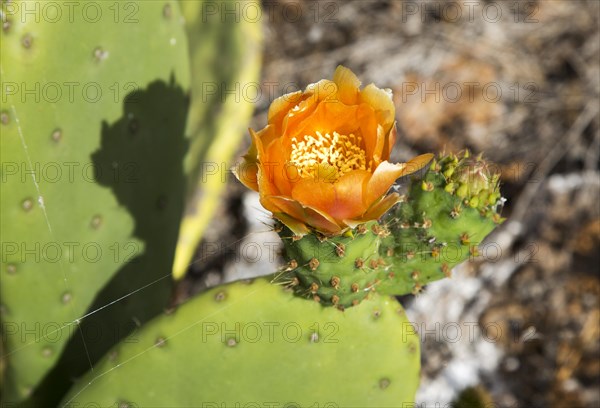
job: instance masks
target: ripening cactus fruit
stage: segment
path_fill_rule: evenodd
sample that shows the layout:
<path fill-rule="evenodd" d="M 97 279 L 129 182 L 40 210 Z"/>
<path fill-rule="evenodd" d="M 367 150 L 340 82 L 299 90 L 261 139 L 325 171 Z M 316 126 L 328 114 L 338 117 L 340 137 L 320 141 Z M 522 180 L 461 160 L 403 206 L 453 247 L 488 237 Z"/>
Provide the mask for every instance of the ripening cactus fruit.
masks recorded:
<path fill-rule="evenodd" d="M 271 284 L 268 277 L 250 282 L 237 282 L 214 288 L 191 300 L 171 313 L 157 318 L 136 333 L 135 342 L 125 342 L 112 349 L 102 361 L 79 381 L 62 402 L 61 407 L 78 407 L 93 403 L 99 406 L 117 406 L 224 407 L 247 406 L 389 407 L 412 406 L 417 387 L 420 367 L 419 341 L 400 304 L 391 297 L 374 296 L 357 307 L 344 312 L 296 297 L 280 286 Z"/>
<path fill-rule="evenodd" d="M 2 366 L 6 365 L 1 404 L 16 403 L 37 392 L 37 386 L 58 362 L 70 358 L 79 369 L 50 378 L 69 382 L 102 356 L 105 350 L 142 322 L 163 310 L 171 290 L 169 275 L 183 206 L 185 183 L 182 164 L 189 142 L 184 133 L 188 105 L 189 65 L 185 33 L 176 1 L 158 2 L 96 2 L 70 5 L 71 13 L 59 3 L 52 3 L 46 12 L 61 10 L 62 14 L 44 14 L 45 2 L 2 1 L 1 64 L 2 95 L 1 118 L 1 195 L 2 243 L 0 265 L 1 314 L 3 342 Z M 85 337 L 85 349 L 65 351 L 66 344 L 79 340 Z M 128 301 L 107 305 L 125 295 Z M 50 406 L 47 399 L 36 406 Z M 95 324 L 85 325 L 97 317 Z"/>

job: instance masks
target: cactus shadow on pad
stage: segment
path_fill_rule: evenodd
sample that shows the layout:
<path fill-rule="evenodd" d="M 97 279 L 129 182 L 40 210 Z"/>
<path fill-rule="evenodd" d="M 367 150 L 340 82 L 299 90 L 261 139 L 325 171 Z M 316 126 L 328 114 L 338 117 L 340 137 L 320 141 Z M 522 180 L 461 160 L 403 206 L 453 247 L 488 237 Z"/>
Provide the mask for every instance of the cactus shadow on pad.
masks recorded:
<path fill-rule="evenodd" d="M 101 291 L 77 327 L 54 369 L 49 372 L 30 398 L 22 406 L 56 406 L 75 379 L 83 374 L 115 344 L 124 338 L 135 343 L 136 328 L 167 308 L 172 287 L 171 270 L 180 221 L 183 214 L 186 180 L 183 170 L 183 159 L 190 145 L 184 133 L 189 103 L 189 98 L 171 76 L 170 84 L 160 81 L 151 82 L 147 88 L 134 91 L 125 98 L 122 117 L 113 124 L 101 123 L 101 147 L 92 154 L 95 182 L 112 190 L 119 204 L 127 209 L 135 224 L 129 242 L 115 242 L 115 250 L 107 256 L 115 256 L 114 261 L 123 264 L 117 274 Z M 111 221 L 100 219 L 99 223 Z"/>

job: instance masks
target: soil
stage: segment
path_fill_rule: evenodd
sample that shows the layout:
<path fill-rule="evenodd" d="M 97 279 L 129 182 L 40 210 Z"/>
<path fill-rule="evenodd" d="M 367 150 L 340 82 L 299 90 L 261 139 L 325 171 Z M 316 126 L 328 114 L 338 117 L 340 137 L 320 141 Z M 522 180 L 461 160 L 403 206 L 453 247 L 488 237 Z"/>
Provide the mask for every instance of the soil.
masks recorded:
<path fill-rule="evenodd" d="M 263 91 L 251 126 L 258 130 L 266 125 L 266 111 L 273 98 L 331 75 L 338 63 L 350 67 L 363 81 L 394 90 L 399 136 L 394 155 L 399 161 L 426 152 L 469 150 L 482 152 L 502 169 L 502 191 L 507 200 L 502 213 L 508 220 L 486 241 L 494 251 L 455 270 L 453 279 L 431 284 L 422 295 L 401 298 L 417 328 L 422 324 L 476 323 L 478 337 L 463 336 L 460 341 L 420 332 L 423 345 L 422 386 L 417 399 L 422 404 L 449 403 L 465 388 L 475 386 L 487 393 L 498 407 L 600 407 L 600 131 L 600 1 L 568 0 L 496 2 L 394 1 L 295 1 L 263 2 L 264 64 L 261 81 Z M 277 242 L 277 237 L 268 233 L 269 214 L 260 210 L 256 197 L 234 180 L 230 179 L 224 204 L 204 240 L 208 242 L 221 242 L 239 249 L 244 240 Z M 192 293 L 227 280 L 275 271 L 279 260 L 258 263 L 221 254 L 193 264 L 186 280 L 187 290 Z M 247 136 L 240 155 L 250 142 Z"/>

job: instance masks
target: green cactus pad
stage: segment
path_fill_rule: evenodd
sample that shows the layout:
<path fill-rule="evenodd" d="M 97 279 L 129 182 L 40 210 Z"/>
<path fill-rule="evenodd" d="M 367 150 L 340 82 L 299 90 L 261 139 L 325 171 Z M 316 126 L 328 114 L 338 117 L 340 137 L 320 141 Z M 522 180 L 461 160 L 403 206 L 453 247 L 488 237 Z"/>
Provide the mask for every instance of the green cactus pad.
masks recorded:
<path fill-rule="evenodd" d="M 472 158 L 467 151 L 459 155 L 440 156 L 422 178 L 414 177 L 410 182 L 408 194 L 402 197 L 401 202 L 379 221 L 374 221 L 361 225 L 341 236 L 327 237 L 310 234 L 299 239 L 285 227 L 280 232 L 285 248 L 286 268 L 276 277 L 276 281 L 292 288 L 297 295 L 342 308 L 356 305 L 375 292 L 390 295 L 416 294 L 428 283 L 448 276 L 455 265 L 478 255 L 478 245 L 502 220 L 497 212 L 501 199 L 498 187 L 498 175 L 491 170 L 491 165 L 481 158 Z M 452 186 L 460 186 L 460 192 Z"/>
<path fill-rule="evenodd" d="M 92 403 L 102 406 L 117 406 L 121 403 L 134 407 L 154 406 L 185 407 L 283 406 L 356 407 L 395 407 L 412 404 L 418 384 L 420 359 L 418 338 L 399 303 L 393 298 L 375 297 L 345 312 L 303 300 L 262 278 L 249 283 L 239 282 L 215 288 L 181 306 L 171 314 L 156 318 L 124 343 L 117 346 L 95 368 L 79 381 L 63 402 L 64 407 L 77 407 Z"/>
<path fill-rule="evenodd" d="M 358 227 L 341 236 L 333 237 L 325 237 L 309 234 L 297 239 L 291 231 L 286 228 L 280 233 L 285 246 L 285 257 L 288 262 L 284 271 L 275 277 L 275 281 L 293 289 L 296 294 L 327 305 L 334 305 L 341 309 L 358 304 L 373 292 L 381 279 L 386 277 L 384 259 L 379 255 L 382 239 L 387 233 L 381 225 L 374 221 Z"/>
<path fill-rule="evenodd" d="M 178 280 L 185 275 L 204 232 L 215 212 L 226 184 L 231 157 L 238 148 L 241 138 L 247 131 L 247 126 L 253 111 L 260 72 L 261 44 L 261 22 L 247 17 L 241 10 L 260 12 L 260 3 L 255 0 L 246 0 L 241 3 L 237 0 L 199 1 L 180 1 L 188 38 L 192 71 L 191 107 L 186 132 L 194 137 L 185 164 L 186 174 L 189 174 L 186 210 L 181 226 L 173 268 L 173 277 Z"/>
<path fill-rule="evenodd" d="M 458 155 L 443 155 L 433 162 L 429 170 L 422 179 L 413 179 L 408 193 L 400 204 L 382 220 L 391 233 L 381 247 L 383 252 L 390 256 L 391 270 L 393 278 L 382 282 L 378 290 L 382 293 L 400 295 L 419 292 L 425 284 L 449 276 L 453 267 L 462 262 L 479 255 L 478 246 L 484 239 L 502 220 L 498 212 L 501 201 L 498 182 L 499 176 L 492 170 L 491 165 L 480 157 L 475 159 L 466 151 Z M 463 186 L 460 194 L 452 186 Z M 474 197 L 482 198 L 475 203 Z"/>
<path fill-rule="evenodd" d="M 57 362 L 71 359 L 78 370 L 47 377 L 68 383 L 103 355 L 104 351 L 136 326 L 164 309 L 170 292 L 170 271 L 186 187 L 182 163 L 189 142 L 183 134 L 188 107 L 189 67 L 186 38 L 176 2 L 104 2 L 72 3 L 70 15 L 58 2 L 46 8 L 45 2 L 2 2 L 3 30 L 1 34 L 2 120 L 1 156 L 2 160 L 1 208 L 2 256 L 0 267 L 1 318 L 7 367 L 2 402 L 10 404 L 29 396 Z M 64 352 L 67 343 L 86 338 L 84 346 Z M 101 325 L 88 323 L 97 318 L 104 321 Z M 38 406 L 52 405 L 46 398 Z M 64 385 L 47 388 L 58 391 Z"/>

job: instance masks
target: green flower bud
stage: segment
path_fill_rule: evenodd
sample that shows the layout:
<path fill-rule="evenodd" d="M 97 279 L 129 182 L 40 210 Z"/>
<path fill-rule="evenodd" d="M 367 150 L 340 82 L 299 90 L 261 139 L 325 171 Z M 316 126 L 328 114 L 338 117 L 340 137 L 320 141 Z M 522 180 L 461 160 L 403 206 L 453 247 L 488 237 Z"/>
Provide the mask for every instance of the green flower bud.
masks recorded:
<path fill-rule="evenodd" d="M 468 192 L 468 185 L 463 183 L 464 184 L 460 184 L 460 185 L 456 191 L 456 195 L 461 198 L 465 198 L 467 196 Z"/>

